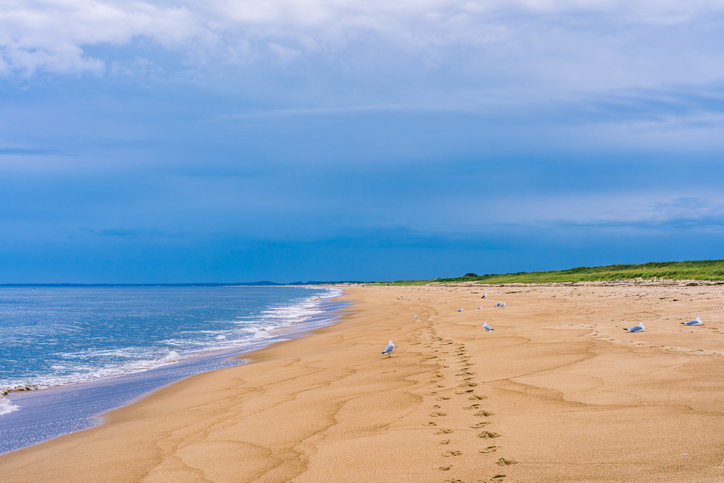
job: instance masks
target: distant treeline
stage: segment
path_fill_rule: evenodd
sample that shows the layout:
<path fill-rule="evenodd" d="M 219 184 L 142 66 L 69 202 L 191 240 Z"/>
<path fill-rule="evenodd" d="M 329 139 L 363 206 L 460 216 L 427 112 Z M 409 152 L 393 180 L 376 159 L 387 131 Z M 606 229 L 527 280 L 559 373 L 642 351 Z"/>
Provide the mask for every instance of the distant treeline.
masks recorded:
<path fill-rule="evenodd" d="M 431 280 L 405 280 L 390 282 L 379 282 L 379 284 L 402 285 L 421 285 L 433 282 L 453 282 L 506 283 L 540 283 L 625 280 L 642 279 L 698 280 L 715 281 L 724 280 L 724 260 L 704 260 L 700 261 L 664 262 L 654 262 L 632 265 L 611 265 L 595 267 L 580 267 L 564 270 L 533 272 L 523 272 L 500 274 L 481 274 L 469 273 L 461 277 L 453 278 L 438 278 Z"/>

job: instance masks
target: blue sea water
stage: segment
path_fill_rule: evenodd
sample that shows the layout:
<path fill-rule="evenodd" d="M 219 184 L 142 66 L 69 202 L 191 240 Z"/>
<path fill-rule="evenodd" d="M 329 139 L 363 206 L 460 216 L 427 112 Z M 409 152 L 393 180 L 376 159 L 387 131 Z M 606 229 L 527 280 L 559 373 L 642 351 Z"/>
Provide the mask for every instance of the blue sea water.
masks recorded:
<path fill-rule="evenodd" d="M 97 415 L 130 402 L 153 390 L 190 375 L 240 363 L 231 357 L 290 335 L 328 324 L 345 304 L 331 301 L 340 291 L 306 287 L 67 287 L 11 288 L 0 288 L 0 393 L 8 393 L 0 398 L 0 454 L 100 423 Z"/>

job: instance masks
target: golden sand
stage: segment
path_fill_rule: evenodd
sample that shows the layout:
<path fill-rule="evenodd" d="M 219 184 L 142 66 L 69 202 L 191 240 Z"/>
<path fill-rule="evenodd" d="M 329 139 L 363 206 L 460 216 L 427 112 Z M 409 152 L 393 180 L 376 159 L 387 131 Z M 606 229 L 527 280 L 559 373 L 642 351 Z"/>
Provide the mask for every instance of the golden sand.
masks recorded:
<path fill-rule="evenodd" d="M 349 287 L 345 297 L 355 303 L 341 323 L 316 331 L 312 336 L 279 343 L 248 355 L 252 363 L 195 376 L 156 392 L 137 403 L 107 414 L 107 424 L 0 457 L 0 475 L 12 482 L 432 482 L 723 482 L 724 478 L 724 295 L 721 286 L 631 284 L 612 286 L 529 286 Z M 686 327 L 679 323 L 700 315 L 704 321 L 703 327 Z M 398 346 L 390 358 L 380 354 L 390 338 Z M 621 328 L 645 322 L 646 332 L 631 334 Z M 488 322 L 495 330 L 486 333 L 481 323 Z M 500 300 L 507 302 L 504 309 L 492 307 Z"/>

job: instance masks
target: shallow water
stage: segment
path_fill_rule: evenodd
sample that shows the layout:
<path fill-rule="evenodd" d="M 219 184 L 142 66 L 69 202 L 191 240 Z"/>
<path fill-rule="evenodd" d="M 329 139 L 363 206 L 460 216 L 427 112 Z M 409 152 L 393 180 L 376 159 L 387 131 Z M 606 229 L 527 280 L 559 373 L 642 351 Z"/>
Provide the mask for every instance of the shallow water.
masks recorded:
<path fill-rule="evenodd" d="M 154 390 L 191 375 L 242 363 L 231 358 L 296 333 L 327 325 L 346 304 L 330 300 L 338 291 L 283 287 L 162 287 L 125 287 L 120 289 L 106 288 L 37 289 L 39 297 L 29 289 L 0 289 L 0 335 L 4 344 L 0 348 L 0 388 L 14 388 L 31 386 L 48 389 L 11 392 L 0 401 L 0 454 L 99 424 L 98 415 L 129 403 Z"/>

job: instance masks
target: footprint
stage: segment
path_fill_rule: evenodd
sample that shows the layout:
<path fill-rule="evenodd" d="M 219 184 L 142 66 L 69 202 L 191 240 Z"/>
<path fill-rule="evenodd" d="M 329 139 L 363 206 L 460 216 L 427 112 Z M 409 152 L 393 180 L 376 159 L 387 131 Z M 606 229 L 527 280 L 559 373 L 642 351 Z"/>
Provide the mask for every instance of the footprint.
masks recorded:
<path fill-rule="evenodd" d="M 441 454 L 443 455 L 441 456 L 447 457 L 454 456 L 458 456 L 462 455 L 462 452 L 454 450 Z"/>
<path fill-rule="evenodd" d="M 429 415 L 432 417 L 442 417 L 446 416 L 446 413 L 440 412 L 434 412 Z"/>
<path fill-rule="evenodd" d="M 441 445 L 446 445 L 450 443 L 450 441 L 448 438 L 447 440 L 443 440 L 438 443 Z"/>
<path fill-rule="evenodd" d="M 480 406 L 480 404 L 476 404 L 472 404 L 472 405 L 468 407 L 463 407 L 464 410 L 469 410 L 478 409 Z"/>
<path fill-rule="evenodd" d="M 474 416 L 481 417 L 488 417 L 493 415 L 494 413 L 483 410 L 474 414 Z"/>
<path fill-rule="evenodd" d="M 453 433 L 454 431 L 450 429 L 441 429 L 435 433 L 436 435 L 447 434 Z"/>
<path fill-rule="evenodd" d="M 456 391 L 455 394 L 462 395 L 462 394 L 471 393 L 473 392 L 473 389 L 468 389 L 466 390 L 460 391 Z"/>
<path fill-rule="evenodd" d="M 431 421 L 427 423 L 427 426 L 437 426 L 437 424 L 438 423 L 434 422 Z"/>
<path fill-rule="evenodd" d="M 511 459 L 500 458 L 497 462 L 496 464 L 500 466 L 506 466 L 513 465 L 519 463 L 515 460 Z"/>
<path fill-rule="evenodd" d="M 500 437 L 501 436 L 497 433 L 486 431 L 484 431 L 478 435 L 479 438 L 488 439 L 486 438 L 491 438 L 491 439 Z"/>
<path fill-rule="evenodd" d="M 492 476 L 492 481 L 502 481 L 502 479 L 506 477 L 506 475 L 502 474 L 498 474 L 493 477 Z"/>
<path fill-rule="evenodd" d="M 439 405 L 434 405 L 433 408 L 441 408 L 441 406 Z"/>
<path fill-rule="evenodd" d="M 485 426 L 486 425 L 490 424 L 489 422 L 485 421 L 484 422 L 480 422 L 474 425 L 470 426 L 471 428 L 475 429 L 479 429 Z"/>
<path fill-rule="evenodd" d="M 442 471 L 447 471 L 451 469 L 451 465 L 447 465 L 449 466 L 441 466 L 438 468 Z"/>
<path fill-rule="evenodd" d="M 439 401 L 444 400 L 448 400 L 451 398 L 449 397 L 439 396 L 439 397 L 435 399 Z"/>
<path fill-rule="evenodd" d="M 496 446 L 488 446 L 487 448 L 479 450 L 479 453 L 487 454 L 496 452 L 496 451 L 498 447 Z"/>
<path fill-rule="evenodd" d="M 482 400 L 487 398 L 486 396 L 472 395 L 473 396 L 469 397 L 469 400 Z"/>

